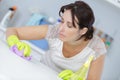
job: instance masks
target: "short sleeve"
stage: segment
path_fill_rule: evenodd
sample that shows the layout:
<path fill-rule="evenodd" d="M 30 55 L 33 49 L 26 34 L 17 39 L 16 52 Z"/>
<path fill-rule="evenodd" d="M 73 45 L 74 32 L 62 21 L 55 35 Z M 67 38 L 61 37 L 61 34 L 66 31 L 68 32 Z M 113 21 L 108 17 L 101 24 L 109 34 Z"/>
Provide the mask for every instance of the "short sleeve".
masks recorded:
<path fill-rule="evenodd" d="M 104 43 L 101 38 L 100 38 L 97 36 L 95 36 L 92 41 L 92 43 L 90 47 L 95 51 L 95 59 L 96 59 L 101 55 L 105 54 L 107 51 Z"/>
<path fill-rule="evenodd" d="M 51 39 L 59 37 L 58 36 L 59 28 L 59 24 L 54 24 L 56 25 L 49 25 L 48 27 L 48 31 L 46 35 L 45 39 Z"/>

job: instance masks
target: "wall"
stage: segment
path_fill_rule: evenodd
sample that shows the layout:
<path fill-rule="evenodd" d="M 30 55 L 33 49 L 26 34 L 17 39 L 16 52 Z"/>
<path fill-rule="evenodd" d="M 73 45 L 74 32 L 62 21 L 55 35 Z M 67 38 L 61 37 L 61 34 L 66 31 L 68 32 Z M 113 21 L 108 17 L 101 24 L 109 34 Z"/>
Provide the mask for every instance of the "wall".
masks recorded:
<path fill-rule="evenodd" d="M 74 0 L 65 0 L 67 1 L 62 0 L 60 1 L 56 0 L 52 0 L 53 3 L 52 4 L 50 0 L 49 1 L 47 0 L 9 0 L 11 1 L 7 0 L 2 0 L 4 1 L 1 1 L 0 5 L 1 9 L 0 10 L 1 13 L 0 20 L 6 12 L 9 7 L 15 5 L 19 8 L 18 9 L 15 16 L 16 19 L 12 19 L 16 22 L 12 23 L 13 26 L 21 26 L 25 25 L 28 20 L 30 17 L 32 13 L 30 12 L 35 12 L 43 14 L 48 15 L 55 18 L 55 19 L 59 17 L 58 16 L 59 8 L 62 7 L 60 6 L 69 2 L 71 2 Z"/>
<path fill-rule="evenodd" d="M 120 45 L 119 40 L 120 42 L 120 35 L 119 37 L 120 31 L 120 27 L 119 29 L 120 25 L 119 23 L 120 19 L 120 8 L 117 7 L 109 3 L 104 0 L 93 0 L 95 1 L 91 0 L 93 1 L 89 0 L 84 0 L 87 2 L 91 5 L 94 11 L 96 17 L 96 21 L 94 25 L 100 29 L 114 38 L 114 40 L 111 46 L 108 51 L 105 61 L 104 72 L 103 70 L 102 80 L 119 80 L 120 78 L 120 73 L 119 69 L 120 65 L 119 59 L 120 61 L 119 55 L 120 57 L 120 51 L 119 49 Z"/>
<path fill-rule="evenodd" d="M 95 26 L 102 30 L 114 38 L 114 40 L 111 46 L 108 51 L 105 62 L 105 65 L 102 77 L 102 80 L 118 80 L 120 76 L 120 70 L 119 72 L 120 62 L 119 63 L 120 57 L 119 59 L 120 54 L 119 54 L 120 52 L 119 48 L 120 46 L 120 35 L 119 37 L 120 31 L 120 27 L 119 29 L 120 25 L 119 23 L 120 19 L 120 8 L 117 8 L 117 7 L 113 5 L 108 3 L 108 2 L 101 0 L 96 0 L 92 1 L 90 0 L 86 0 L 92 7 L 95 13 L 96 19 L 96 21 Z"/>
<path fill-rule="evenodd" d="M 120 57 L 120 49 L 119 51 L 120 43 L 120 35 L 119 37 L 120 31 L 120 23 L 119 25 L 120 17 L 120 9 L 115 6 L 114 6 L 110 4 L 104 0 L 83 0 L 86 1 L 92 7 L 95 14 L 96 20 L 94 25 L 114 38 L 114 40 L 110 48 L 109 49 L 108 53 L 105 55 L 107 55 L 105 61 L 104 72 L 103 70 L 102 80 L 118 80 L 118 78 L 120 77 L 120 73 L 119 69 L 120 65 L 119 59 L 120 61 L 119 55 Z M 16 5 L 18 8 L 14 18 L 13 17 L 12 24 L 9 26 L 24 26 L 29 19 L 32 11 L 37 12 L 39 13 L 48 15 L 54 17 L 56 20 L 59 17 L 58 14 L 59 9 L 61 5 L 71 2 L 73 2 L 76 0 L 2 0 L 4 1 L 0 2 L 0 21 L 4 15 L 7 11 L 7 9 L 11 6 Z"/>

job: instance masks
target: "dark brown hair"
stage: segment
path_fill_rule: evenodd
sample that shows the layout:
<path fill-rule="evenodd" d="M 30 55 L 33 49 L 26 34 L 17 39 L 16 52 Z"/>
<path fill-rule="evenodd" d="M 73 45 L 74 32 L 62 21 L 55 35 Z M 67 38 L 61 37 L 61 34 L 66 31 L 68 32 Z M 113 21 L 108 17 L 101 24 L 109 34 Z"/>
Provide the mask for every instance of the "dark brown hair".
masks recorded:
<path fill-rule="evenodd" d="M 85 40 L 88 40 L 92 38 L 93 36 L 94 31 L 93 24 L 95 20 L 93 11 L 92 10 L 88 4 L 80 0 L 78 1 L 77 1 L 74 3 L 73 3 L 66 5 L 62 6 L 59 12 L 59 16 L 60 16 L 62 15 L 60 14 L 65 12 L 65 10 L 70 10 L 72 15 L 72 23 L 74 27 L 76 27 L 75 24 L 75 17 L 76 17 L 78 21 L 77 24 L 79 25 L 79 29 L 82 29 L 86 27 L 87 29 L 88 27 L 88 32 L 87 30 L 86 34 L 82 35 L 79 39 L 82 39 L 80 38 L 85 37 Z"/>

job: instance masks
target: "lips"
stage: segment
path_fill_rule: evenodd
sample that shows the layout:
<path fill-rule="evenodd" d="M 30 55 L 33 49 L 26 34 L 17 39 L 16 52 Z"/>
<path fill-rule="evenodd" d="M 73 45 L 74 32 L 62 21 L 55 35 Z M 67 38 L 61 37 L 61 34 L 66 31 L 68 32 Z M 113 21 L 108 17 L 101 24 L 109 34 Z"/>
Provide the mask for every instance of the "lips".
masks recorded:
<path fill-rule="evenodd" d="M 65 35 L 61 33 L 59 33 L 60 38 L 61 37 L 65 37 Z"/>

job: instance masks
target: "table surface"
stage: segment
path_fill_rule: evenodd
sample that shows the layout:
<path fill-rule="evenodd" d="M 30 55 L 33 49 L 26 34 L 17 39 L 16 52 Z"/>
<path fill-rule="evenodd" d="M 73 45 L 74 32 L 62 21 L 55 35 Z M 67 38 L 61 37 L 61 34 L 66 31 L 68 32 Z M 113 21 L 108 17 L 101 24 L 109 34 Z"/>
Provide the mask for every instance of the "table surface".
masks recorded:
<path fill-rule="evenodd" d="M 57 73 L 51 69 L 39 62 L 38 64 L 37 62 L 37 64 L 31 61 L 28 61 L 18 56 L 11 51 L 10 50 L 6 43 L 4 41 L 0 40 L 0 80 L 60 80 L 62 79 L 58 78 Z"/>

